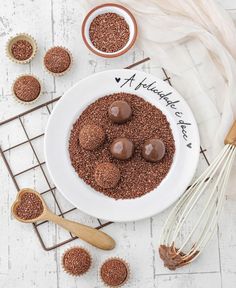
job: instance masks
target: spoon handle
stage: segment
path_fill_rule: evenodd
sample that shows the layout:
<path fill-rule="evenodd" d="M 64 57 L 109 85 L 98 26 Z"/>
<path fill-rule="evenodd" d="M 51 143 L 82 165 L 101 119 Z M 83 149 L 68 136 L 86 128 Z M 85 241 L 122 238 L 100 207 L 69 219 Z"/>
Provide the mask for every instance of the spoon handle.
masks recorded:
<path fill-rule="evenodd" d="M 70 232 L 75 236 L 76 236 L 94 246 L 101 249 L 106 250 L 112 250 L 115 246 L 115 242 L 110 236 L 103 232 L 91 227 L 81 224 L 77 222 L 71 221 L 58 216 L 55 214 L 48 212 L 47 215 L 47 219 L 53 222 L 62 227 Z"/>

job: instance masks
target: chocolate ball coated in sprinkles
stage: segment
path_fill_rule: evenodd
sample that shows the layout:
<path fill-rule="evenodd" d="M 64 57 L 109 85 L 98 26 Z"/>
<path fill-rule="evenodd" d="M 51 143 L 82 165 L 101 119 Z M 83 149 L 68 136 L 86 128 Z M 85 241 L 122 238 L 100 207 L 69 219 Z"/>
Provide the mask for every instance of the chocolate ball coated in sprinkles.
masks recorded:
<path fill-rule="evenodd" d="M 119 101 L 114 101 L 110 106 L 108 112 L 109 118 L 115 123 L 124 123 L 128 121 L 131 118 L 132 114 L 132 110 L 130 106 L 127 102 L 122 100 L 117 100 Z"/>
<path fill-rule="evenodd" d="M 103 263 L 103 264 L 100 269 L 100 275 L 104 283 L 110 287 L 117 287 L 122 285 L 127 281 L 128 277 L 128 269 L 127 265 L 123 260 L 116 258 L 112 259 L 109 259 Z"/>
<path fill-rule="evenodd" d="M 99 126 L 94 124 L 89 124 L 84 126 L 83 127 L 79 134 L 79 142 L 82 147 L 86 150 L 92 150 L 96 149 L 103 144 L 103 143 L 105 139 L 105 132 L 102 127 Z"/>
<path fill-rule="evenodd" d="M 155 138 L 153 139 L 146 140 L 143 146 L 142 150 L 142 154 L 143 158 L 147 160 L 147 161 L 154 162 L 160 161 L 164 156 L 165 154 L 165 146 L 163 142 L 160 140 Z"/>
<path fill-rule="evenodd" d="M 62 264 L 65 271 L 71 275 L 75 276 L 79 276 L 85 273 L 89 270 L 92 261 L 91 258 L 90 254 L 84 249 L 80 247 L 74 247 L 66 251 L 62 258 Z"/>
<path fill-rule="evenodd" d="M 118 167 L 114 164 L 108 162 L 105 162 L 98 164 L 95 170 L 95 174 L 94 175 L 96 183 L 101 187 L 107 189 L 116 187 L 120 179 L 120 171 Z"/>
<path fill-rule="evenodd" d="M 39 96 L 41 89 L 41 87 L 39 81 L 34 77 L 30 75 L 26 75 L 24 76 L 20 76 L 15 82 L 13 86 L 13 91 L 16 97 L 20 100 L 25 102 L 29 102 L 33 101 Z"/>
<path fill-rule="evenodd" d="M 113 157 L 120 160 L 126 160 L 132 157 L 134 150 L 134 145 L 132 141 L 126 138 L 116 138 L 112 143 L 110 147 L 110 151 Z"/>
<path fill-rule="evenodd" d="M 47 51 L 44 57 L 44 64 L 48 71 L 49 71 L 56 74 L 59 73 L 59 74 L 64 72 L 70 67 L 71 63 L 71 59 L 70 55 L 67 50 L 61 47 L 53 47 Z"/>

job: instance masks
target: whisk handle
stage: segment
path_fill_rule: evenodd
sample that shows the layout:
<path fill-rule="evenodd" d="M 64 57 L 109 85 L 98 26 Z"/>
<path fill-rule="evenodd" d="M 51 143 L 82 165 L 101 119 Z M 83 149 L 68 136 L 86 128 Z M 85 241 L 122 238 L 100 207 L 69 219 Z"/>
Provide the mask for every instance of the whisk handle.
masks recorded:
<path fill-rule="evenodd" d="M 236 121 L 234 121 L 234 122 L 226 137 L 224 141 L 225 144 L 230 144 L 236 146 Z"/>

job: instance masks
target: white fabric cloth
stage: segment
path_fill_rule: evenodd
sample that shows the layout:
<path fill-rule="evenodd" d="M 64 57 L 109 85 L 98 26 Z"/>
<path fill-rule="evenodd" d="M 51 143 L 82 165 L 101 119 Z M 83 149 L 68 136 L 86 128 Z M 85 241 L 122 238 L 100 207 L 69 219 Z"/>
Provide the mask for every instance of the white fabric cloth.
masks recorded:
<path fill-rule="evenodd" d="M 209 131 L 210 139 L 214 144 L 213 157 L 222 148 L 225 135 L 236 117 L 236 29 L 233 22 L 228 13 L 213 0 L 121 0 L 117 2 L 130 9 L 134 14 L 138 23 L 139 33 L 138 44 L 144 50 L 146 55 L 151 57 L 152 62 L 157 62 L 175 77 L 175 88 L 188 100 L 189 97 L 194 100 L 194 105 L 190 105 L 195 115 L 200 112 L 196 110 L 204 103 L 206 113 L 215 117 L 213 126 L 212 121 L 204 122 L 206 131 Z M 209 71 L 204 72 L 207 76 L 207 82 L 203 79 L 198 70 L 193 68 L 194 55 L 201 53 L 204 61 L 208 62 Z M 90 0 L 88 1 L 83 1 L 87 9 L 107 1 Z M 212 94 L 209 94 L 209 87 L 213 87 Z M 187 44 L 192 42 L 192 46 Z M 191 76 L 189 72 L 191 69 Z"/>

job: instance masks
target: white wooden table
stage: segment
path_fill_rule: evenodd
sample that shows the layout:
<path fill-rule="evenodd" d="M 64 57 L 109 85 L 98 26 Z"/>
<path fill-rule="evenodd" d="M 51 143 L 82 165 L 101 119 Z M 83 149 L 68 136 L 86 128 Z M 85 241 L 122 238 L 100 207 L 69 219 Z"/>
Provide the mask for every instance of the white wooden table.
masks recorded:
<path fill-rule="evenodd" d="M 163 213 L 150 219 L 134 223 L 114 224 L 103 229 L 112 235 L 117 241 L 117 246 L 114 252 L 101 252 L 77 240 L 70 244 L 46 253 L 41 247 L 31 225 L 18 224 L 10 215 L 10 206 L 15 197 L 16 191 L 2 160 L 0 161 L 0 288 L 7 288 L 17 287 L 22 288 L 50 288 L 55 287 L 60 288 L 73 287 L 88 288 L 103 287 L 97 276 L 97 269 L 100 263 L 109 256 L 120 256 L 126 258 L 132 267 L 132 276 L 126 287 L 149 288 L 153 287 L 164 288 L 173 287 L 190 288 L 232 288 L 236 287 L 236 202 L 228 198 L 215 236 L 204 253 L 196 262 L 182 269 L 172 272 L 164 268 L 157 253 L 157 246 L 160 230 L 169 211 Z M 30 108 L 16 103 L 11 97 L 11 85 L 16 76 L 22 73 L 33 72 L 43 81 L 43 95 L 36 105 L 62 95 L 74 83 L 86 76 L 99 71 L 107 69 L 124 67 L 149 55 L 135 48 L 122 58 L 111 60 L 105 60 L 90 54 L 83 44 L 80 35 L 80 30 L 83 12 L 80 6 L 81 0 L 31 0 L 16 0 L 6 1 L 2 0 L 0 6 L 0 122 Z M 36 57 L 31 64 L 24 66 L 11 63 L 5 56 L 5 44 L 9 36 L 18 32 L 27 32 L 33 35 L 38 42 L 39 50 Z M 79 278 L 72 278 L 63 272 L 60 262 L 61 256 L 65 249 L 75 244 L 82 244 L 90 250 L 93 256 L 93 266 L 91 270 L 86 276 Z M 42 58 L 46 50 L 53 45 L 63 45 L 69 48 L 74 56 L 74 64 L 72 70 L 65 76 L 59 79 L 55 79 L 42 70 Z M 32 128 L 32 133 L 43 129 L 47 116 L 43 111 L 39 114 L 24 119 L 24 123 Z M 64 232 L 50 224 L 46 224 L 43 231 L 47 242 L 54 243 L 61 240 L 65 237 Z M 17 127 L 10 127 L 4 132 L 0 132 L 0 140 L 11 145 L 20 135 Z M 18 151 L 8 155 L 10 163 L 24 164 L 27 151 Z M 138 68 L 160 76 L 160 68 L 158 64 L 151 61 Z M 36 187 L 42 190 L 41 181 L 35 171 L 31 180 L 22 178 L 22 184 Z M 70 218 L 92 225 L 96 220 L 76 211 Z M 236 0 L 221 0 L 222 4 L 236 17 Z M 57 195 L 67 208 L 68 204 L 62 196 Z M 42 154 L 42 144 L 37 147 Z M 26 159 L 33 164 L 35 159 Z M 232 184 L 229 189 L 235 189 Z"/>

